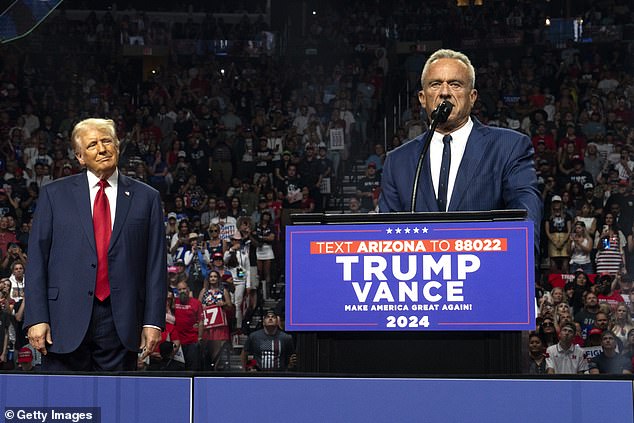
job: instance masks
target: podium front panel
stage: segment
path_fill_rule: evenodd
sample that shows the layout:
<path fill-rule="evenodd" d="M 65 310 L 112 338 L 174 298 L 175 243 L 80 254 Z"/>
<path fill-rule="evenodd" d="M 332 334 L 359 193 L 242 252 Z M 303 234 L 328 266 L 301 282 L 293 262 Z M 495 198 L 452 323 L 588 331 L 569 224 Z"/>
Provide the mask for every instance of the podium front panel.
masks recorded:
<path fill-rule="evenodd" d="M 286 330 L 294 331 L 501 331 L 534 329 L 534 282 L 533 227 L 532 221 L 513 221 L 459 222 L 454 221 L 432 222 L 395 222 L 375 224 L 300 225 L 286 227 Z"/>

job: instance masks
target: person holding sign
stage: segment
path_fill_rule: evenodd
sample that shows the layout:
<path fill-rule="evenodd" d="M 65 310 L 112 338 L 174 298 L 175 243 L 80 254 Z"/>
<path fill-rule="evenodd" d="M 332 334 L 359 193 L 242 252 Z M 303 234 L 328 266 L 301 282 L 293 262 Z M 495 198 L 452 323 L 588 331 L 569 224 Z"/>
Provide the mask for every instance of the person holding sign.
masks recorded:
<path fill-rule="evenodd" d="M 201 342 L 203 361 L 203 369 L 208 370 L 213 369 L 224 344 L 230 340 L 230 333 L 227 314 L 233 312 L 233 305 L 231 301 L 231 297 L 227 287 L 223 285 L 221 276 L 218 271 L 212 270 L 209 275 L 200 294 L 198 299 L 202 303 L 203 311 L 203 316 L 202 325 L 199 326 L 199 336 Z"/>
<path fill-rule="evenodd" d="M 534 151 L 531 141 L 526 135 L 508 129 L 485 126 L 470 115 L 477 97 L 475 86 L 475 70 L 468 57 L 457 51 L 442 49 L 432 54 L 424 66 L 421 77 L 422 89 L 418 92 L 419 100 L 429 116 L 442 104 L 451 103 L 445 123 L 439 119 L 423 164 L 415 207 L 411 207 L 414 180 L 419 158 L 423 152 L 425 133 L 388 153 L 384 164 L 379 205 L 380 212 L 416 211 L 427 212 L 450 211 L 483 211 L 509 209 L 526 209 L 530 220 L 535 224 L 535 245 L 538 246 L 542 207 L 533 160 Z M 439 190 L 442 175 L 443 188 Z M 447 170 L 441 175 L 441 168 Z"/>

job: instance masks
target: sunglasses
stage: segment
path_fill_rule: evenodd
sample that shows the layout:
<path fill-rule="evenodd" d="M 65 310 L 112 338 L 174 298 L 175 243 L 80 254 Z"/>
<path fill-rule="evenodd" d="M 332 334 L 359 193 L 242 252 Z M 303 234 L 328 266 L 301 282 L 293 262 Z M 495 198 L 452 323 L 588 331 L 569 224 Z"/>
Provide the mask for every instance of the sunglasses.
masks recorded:
<path fill-rule="evenodd" d="M 554 324 L 550 322 L 545 322 L 541 324 L 543 325 L 541 326 L 546 327 L 554 327 Z"/>
<path fill-rule="evenodd" d="M 210 229 L 209 233 L 210 232 L 213 233 L 217 233 L 220 231 L 217 229 Z"/>

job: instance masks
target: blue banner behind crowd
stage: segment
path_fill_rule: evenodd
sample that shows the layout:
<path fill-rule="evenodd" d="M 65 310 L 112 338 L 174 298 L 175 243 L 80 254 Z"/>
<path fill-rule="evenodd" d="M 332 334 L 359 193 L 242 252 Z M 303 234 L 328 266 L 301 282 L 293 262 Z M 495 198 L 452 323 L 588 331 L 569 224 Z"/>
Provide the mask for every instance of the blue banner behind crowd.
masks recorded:
<path fill-rule="evenodd" d="M 292 331 L 360 331 L 371 330 L 390 331 L 415 330 L 534 330 L 534 278 L 532 221 L 507 221 L 502 222 L 475 222 L 405 223 L 346 225 L 319 225 L 287 227 L 286 242 L 287 249 L 286 328 Z"/>

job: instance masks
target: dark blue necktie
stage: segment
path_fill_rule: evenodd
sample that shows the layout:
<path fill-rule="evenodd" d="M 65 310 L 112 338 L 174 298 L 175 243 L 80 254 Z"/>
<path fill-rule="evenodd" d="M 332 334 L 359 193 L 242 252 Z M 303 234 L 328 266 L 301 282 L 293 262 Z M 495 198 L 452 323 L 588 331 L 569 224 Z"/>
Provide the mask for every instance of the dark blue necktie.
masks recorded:
<path fill-rule="evenodd" d="M 447 193 L 449 178 L 449 173 L 451 162 L 451 143 L 452 138 L 450 134 L 443 137 L 443 149 L 439 181 L 437 202 L 439 210 L 443 212 L 447 210 Z"/>

